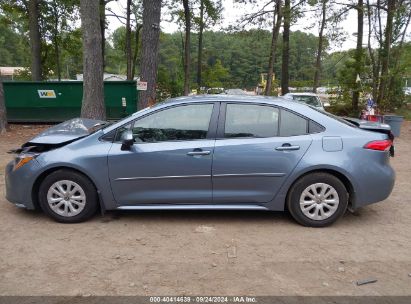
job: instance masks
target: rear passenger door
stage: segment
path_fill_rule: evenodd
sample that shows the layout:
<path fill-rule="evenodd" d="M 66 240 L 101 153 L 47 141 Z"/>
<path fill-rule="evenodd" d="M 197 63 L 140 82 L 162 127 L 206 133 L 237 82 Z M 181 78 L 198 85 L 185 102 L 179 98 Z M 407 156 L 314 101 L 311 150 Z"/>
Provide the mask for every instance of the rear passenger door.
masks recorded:
<path fill-rule="evenodd" d="M 309 120 L 288 110 L 265 104 L 237 103 L 222 103 L 216 141 L 213 158 L 212 174 L 213 184 L 213 202 L 219 204 L 242 203 L 265 203 L 271 201 L 287 177 L 294 169 L 310 145 L 312 140 L 309 134 Z"/>

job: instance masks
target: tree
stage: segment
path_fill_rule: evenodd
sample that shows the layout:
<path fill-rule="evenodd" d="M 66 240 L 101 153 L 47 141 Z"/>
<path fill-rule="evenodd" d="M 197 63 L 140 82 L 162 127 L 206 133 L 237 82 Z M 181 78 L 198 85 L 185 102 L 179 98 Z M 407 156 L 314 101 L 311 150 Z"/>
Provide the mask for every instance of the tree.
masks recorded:
<path fill-rule="evenodd" d="M 62 70 L 65 74 L 65 78 L 70 79 L 75 78 L 76 74 L 79 74 L 83 72 L 83 59 L 82 32 L 80 27 L 69 32 L 65 33 L 61 39 L 61 60 Z"/>
<path fill-rule="evenodd" d="M 313 86 L 313 92 L 316 93 L 318 86 L 319 88 L 320 83 L 321 63 L 322 55 L 324 40 L 324 31 L 326 24 L 326 18 L 327 4 L 328 0 L 321 0 L 321 20 L 319 33 L 318 42 L 317 55 L 316 57 L 315 70 Z"/>
<path fill-rule="evenodd" d="M 202 62 L 203 46 L 203 33 L 205 25 L 204 20 L 204 11 L 205 9 L 204 0 L 200 0 L 200 16 L 198 22 L 199 28 L 198 41 L 198 45 L 197 66 L 197 81 L 198 93 L 200 93 L 201 85 Z"/>
<path fill-rule="evenodd" d="M 0 79 L 0 134 L 2 134 L 6 132 L 8 128 L 7 117 L 5 102 L 4 94 L 3 85 L 2 81 Z"/>
<path fill-rule="evenodd" d="M 290 50 L 289 45 L 290 37 L 291 15 L 291 0 L 285 0 L 284 7 L 284 12 L 283 33 L 282 40 L 283 44 L 282 49 L 282 58 L 281 81 L 281 94 L 283 95 L 289 92 L 289 54 Z"/>
<path fill-rule="evenodd" d="M 408 27 L 411 21 L 411 2 L 407 1 L 399 1 L 398 6 L 395 10 L 393 33 L 393 40 L 395 44 L 391 50 L 389 75 L 389 79 L 387 83 L 387 102 L 391 108 L 400 107 L 404 104 L 404 95 L 403 86 L 404 78 L 408 77 L 410 74 L 406 72 L 405 65 L 400 64 L 400 60 L 404 55 L 405 51 L 404 46 L 405 39 Z"/>
<path fill-rule="evenodd" d="M 160 36 L 160 41 L 161 47 L 159 50 L 158 84 L 159 98 L 163 99 L 164 98 L 180 96 L 183 90 L 184 81 L 182 56 L 181 37 L 180 33 L 177 32 L 173 34 L 161 33 Z"/>
<path fill-rule="evenodd" d="M 61 31 L 59 31 L 59 19 L 64 17 L 60 15 L 56 2 L 57 1 L 53 1 L 51 6 L 52 8 L 53 23 L 52 32 L 52 38 L 55 51 L 55 56 L 56 67 L 58 79 L 60 82 L 61 78 L 61 69 L 60 50 L 60 43 L 59 34 L 61 34 Z"/>
<path fill-rule="evenodd" d="M 103 62 L 103 69 L 105 66 L 105 57 L 106 39 L 106 29 L 107 23 L 106 16 L 107 18 L 106 9 L 107 4 L 115 0 L 99 0 L 99 13 L 100 19 L 99 17 L 101 35 L 102 39 L 101 40 L 101 47 Z"/>
<path fill-rule="evenodd" d="M 214 65 L 209 67 L 204 71 L 204 75 L 203 76 L 205 85 L 210 88 L 217 87 L 223 87 L 224 82 L 226 81 L 229 76 L 229 72 L 227 68 L 224 67 L 219 59 L 217 59 Z"/>
<path fill-rule="evenodd" d="M 134 3 L 130 0 L 127 0 L 126 25 L 126 48 L 127 70 L 127 80 L 133 80 L 134 78 L 139 47 L 140 33 L 142 26 L 141 21 L 139 24 L 139 20 L 141 20 L 141 10 L 140 3 Z M 132 11 L 135 18 L 135 28 L 134 49 L 133 53 L 132 40 L 131 15 Z"/>
<path fill-rule="evenodd" d="M 127 80 L 132 80 L 132 61 L 133 57 L 131 45 L 131 0 L 127 0 L 126 9 L 126 41 L 125 49 L 126 53 L 127 69 Z"/>
<path fill-rule="evenodd" d="M 364 13 L 364 5 L 363 0 L 359 0 L 356 7 L 357 13 L 357 42 L 355 54 L 355 59 L 356 63 L 354 71 L 355 71 L 356 86 L 352 96 L 352 110 L 354 113 L 358 113 L 359 96 L 361 87 L 360 82 L 361 80 L 357 81 L 357 77 L 360 76 L 363 69 L 363 46 L 362 48 L 363 40 L 363 35 Z"/>
<path fill-rule="evenodd" d="M 309 9 L 313 8 L 314 12 L 315 12 L 313 17 L 315 20 L 313 26 L 318 26 L 318 39 L 315 57 L 313 84 L 313 92 L 316 93 L 317 89 L 320 85 L 322 77 L 324 55 L 327 55 L 326 51 L 328 46 L 331 44 L 338 46 L 345 40 L 344 32 L 340 26 L 341 21 L 344 19 L 348 11 L 351 7 L 346 5 L 341 8 L 340 5 L 342 4 L 333 0 L 308 0 Z"/>
<path fill-rule="evenodd" d="M 394 15 L 396 7 L 396 0 L 387 0 L 387 15 L 385 31 L 384 36 L 384 41 L 381 50 L 381 76 L 378 95 L 377 104 L 380 104 L 383 100 L 385 96 L 386 90 L 386 85 L 388 78 L 388 74 L 390 55 L 393 31 L 393 23 Z"/>
<path fill-rule="evenodd" d="M 189 0 L 181 0 L 183 1 L 184 13 L 185 32 L 184 47 L 184 90 L 183 94 L 188 95 L 190 91 L 190 74 L 191 56 L 190 52 L 191 42 L 191 14 L 190 9 Z"/>
<path fill-rule="evenodd" d="M 28 3 L 29 30 L 30 43 L 31 49 L 31 72 L 33 81 L 40 81 L 42 78 L 42 74 L 41 51 L 41 39 L 39 25 L 39 4 L 38 0 L 29 0 Z"/>
<path fill-rule="evenodd" d="M 73 30 L 72 26 L 78 19 L 78 5 L 77 0 L 53 0 L 51 1 L 43 1 L 42 20 L 43 20 L 42 33 L 44 43 L 43 44 L 43 48 L 49 57 L 54 57 L 54 60 L 47 60 L 43 66 L 46 70 L 52 70 L 59 80 L 61 80 L 63 69 L 63 60 L 62 55 L 63 49 L 62 44 L 64 39 L 71 34 Z M 49 46 L 48 40 L 52 44 Z"/>
<path fill-rule="evenodd" d="M 267 83 L 264 94 L 267 95 L 271 95 L 272 91 L 272 85 L 274 74 L 274 65 L 276 60 L 277 42 L 281 25 L 283 18 L 284 9 L 282 7 L 282 0 L 266 0 L 257 11 L 250 13 L 246 13 L 240 21 L 239 24 L 244 26 L 251 23 L 261 25 L 266 24 L 272 22 L 271 41 L 267 72 Z M 251 0 L 235 0 L 236 2 L 243 3 L 255 3 Z M 268 8 L 273 5 L 272 9 Z M 285 0 L 289 3 L 290 5 L 289 0 Z M 289 34 L 289 28 L 288 30 L 288 36 Z"/>
<path fill-rule="evenodd" d="M 16 49 L 19 53 L 14 55 L 21 58 L 20 63 L 16 66 L 32 66 L 30 76 L 27 72 L 31 79 L 40 80 L 48 78 L 49 76 L 61 78 L 65 69 L 68 78 L 70 74 L 68 71 L 70 66 L 82 61 L 78 56 L 72 56 L 82 51 L 77 47 L 78 43 L 71 44 L 73 38 L 77 39 L 79 31 L 75 26 L 79 18 L 78 10 L 79 4 L 79 0 L 36 0 L 36 9 L 34 13 L 30 13 L 34 10 L 33 2 L 26 0 L 18 0 L 10 1 L 0 0 L 0 8 L 3 14 L 1 18 L 15 34 L 19 35 L 23 40 L 23 44 L 28 46 L 29 50 L 26 51 L 26 55 L 21 56 L 20 49 Z M 80 69 L 76 68 L 74 72 L 81 72 L 81 64 L 79 64 Z M 32 17 L 37 13 L 37 22 L 33 21 L 36 17 Z M 38 38 L 33 38 L 32 32 Z M 35 27 L 38 30 L 30 30 Z M 25 57 L 29 58 L 28 63 Z"/>
<path fill-rule="evenodd" d="M 80 4 L 81 20 L 83 32 L 83 98 L 81 112 L 81 117 L 87 118 L 104 120 L 106 116 L 104 101 L 103 74 L 103 62 L 101 46 L 101 32 L 99 7 L 100 5 L 99 0 L 81 0 Z"/>
<path fill-rule="evenodd" d="M 220 81 L 224 88 L 246 88 L 250 90 L 255 89 L 261 73 L 267 72 L 270 46 L 272 41 L 272 32 L 260 29 L 252 29 L 241 31 L 230 32 L 216 31 L 204 31 L 204 40 L 202 86 L 211 83 L 206 79 L 210 70 L 219 59 L 222 66 L 229 70 L 229 76 Z M 181 33 L 177 32 L 172 34 L 162 33 L 160 37 L 159 64 L 159 85 L 164 96 L 179 96 L 183 90 L 184 76 L 182 57 L 184 47 L 181 47 Z M 313 74 L 313 58 L 315 58 L 318 40 L 316 36 L 299 31 L 290 32 L 290 86 L 312 86 Z M 278 43 L 274 68 L 274 73 L 279 75 L 281 71 L 281 39 L 278 39 Z M 196 33 L 192 33 L 192 56 L 198 51 L 193 47 L 197 38 Z M 333 82 L 337 75 L 329 76 L 325 73 Z"/>
<path fill-rule="evenodd" d="M 132 70 L 131 79 L 134 79 L 136 68 L 138 55 L 139 51 L 140 37 L 140 33 L 143 26 L 142 24 L 138 24 L 136 25 L 135 36 L 134 51 L 132 61 Z"/>
<path fill-rule="evenodd" d="M 147 91 L 140 91 L 140 107 L 144 108 L 156 102 L 156 93 L 158 61 L 158 53 L 160 29 L 161 0 L 143 0 L 143 18 L 142 41 L 141 66 L 140 79 L 147 82 Z"/>
<path fill-rule="evenodd" d="M 281 25 L 282 19 L 282 0 L 276 0 L 275 7 L 275 11 L 273 15 L 273 21 L 272 38 L 268 68 L 267 79 L 267 83 L 266 88 L 264 94 L 267 96 L 271 95 L 274 71 L 274 66 L 277 47 L 277 42 Z"/>
<path fill-rule="evenodd" d="M 125 17 L 116 13 L 110 9 L 107 10 L 111 13 L 106 15 L 106 17 L 114 17 L 125 26 L 117 28 L 113 34 L 113 39 L 117 41 L 117 46 L 121 45 L 121 49 L 124 53 L 126 65 L 126 70 L 127 80 L 131 80 L 134 79 L 136 68 L 139 50 L 140 38 L 140 34 L 142 27 L 142 11 L 141 0 L 133 1 L 127 0 L 126 10 L 125 12 L 126 16 Z M 122 73 L 119 70 L 118 73 Z M 131 16 L 134 15 L 134 18 Z"/>
<path fill-rule="evenodd" d="M 13 24 L 6 19 L 2 16 L 0 16 L 0 66 L 21 66 L 26 67 L 30 65 L 30 46 L 28 45 L 26 37 L 14 28 Z"/>
<path fill-rule="evenodd" d="M 404 99 L 404 95 L 402 91 L 402 77 L 406 77 L 410 74 L 404 74 L 406 66 L 397 64 L 399 59 L 403 53 L 403 49 L 404 41 L 411 18 L 411 2 L 406 0 L 394 0 L 384 1 L 380 0 L 372 1 L 367 0 L 368 33 L 368 52 L 371 63 L 372 87 L 373 97 L 377 100 L 377 104 L 384 110 L 391 110 L 395 107 L 401 105 Z M 372 38 L 378 43 L 378 48 L 372 49 Z"/>
<path fill-rule="evenodd" d="M 202 85 L 202 76 L 203 54 L 203 35 L 204 31 L 209 25 L 213 25 L 221 18 L 222 6 L 221 0 L 214 1 L 212 0 L 200 0 L 199 13 L 199 17 L 195 17 L 194 20 L 198 27 L 198 40 L 197 63 L 197 81 L 198 93 Z"/>
<path fill-rule="evenodd" d="M 140 41 L 140 33 L 142 29 L 143 25 L 142 24 L 142 5 L 141 0 L 132 3 L 132 11 L 134 15 L 135 22 L 134 51 L 132 59 L 132 72 L 131 79 L 134 79 L 135 74 L 137 65 L 137 61 L 139 53 Z"/>
<path fill-rule="evenodd" d="M 379 79 L 379 63 L 377 63 L 376 54 L 376 53 L 372 47 L 371 38 L 372 40 L 373 30 L 373 12 L 372 8 L 370 4 L 370 0 L 367 0 L 367 8 L 368 30 L 368 37 L 367 42 L 368 54 L 370 58 L 372 69 L 372 94 L 373 98 L 377 98 L 377 94 Z"/>

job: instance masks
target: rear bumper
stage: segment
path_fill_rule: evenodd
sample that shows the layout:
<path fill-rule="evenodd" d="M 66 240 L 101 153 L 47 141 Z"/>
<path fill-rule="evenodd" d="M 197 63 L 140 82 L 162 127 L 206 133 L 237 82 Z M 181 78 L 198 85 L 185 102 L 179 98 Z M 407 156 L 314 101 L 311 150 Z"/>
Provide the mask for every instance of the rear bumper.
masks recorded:
<path fill-rule="evenodd" d="M 7 164 L 5 172 L 6 199 L 10 202 L 14 204 L 19 207 L 23 207 L 27 209 L 36 209 L 32 199 L 32 190 L 35 180 L 40 168 L 39 163 L 35 160 L 33 160 L 17 170 L 13 172 L 14 161 Z"/>
<path fill-rule="evenodd" d="M 385 200 L 389 197 L 393 189 L 395 182 L 395 172 L 389 164 L 383 166 L 378 166 L 371 168 L 369 172 L 364 176 L 360 180 L 360 184 L 357 188 L 355 194 L 355 199 L 352 206 L 354 209 Z"/>

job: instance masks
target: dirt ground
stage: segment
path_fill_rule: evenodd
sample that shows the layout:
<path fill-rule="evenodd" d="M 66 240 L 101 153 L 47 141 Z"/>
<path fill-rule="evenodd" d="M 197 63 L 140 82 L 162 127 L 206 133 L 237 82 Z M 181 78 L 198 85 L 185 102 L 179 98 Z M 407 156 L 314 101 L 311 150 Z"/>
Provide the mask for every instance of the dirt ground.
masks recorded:
<path fill-rule="evenodd" d="M 71 225 L 57 224 L 39 212 L 30 212 L 16 208 L 5 200 L 4 167 L 13 156 L 5 152 L 19 145 L 41 130 L 44 126 L 32 126 L 12 125 L 12 132 L 0 136 L 0 295 L 411 295 L 411 122 L 403 123 L 401 138 L 396 139 L 396 156 L 391 162 L 397 173 L 397 179 L 394 191 L 387 201 L 366 207 L 353 214 L 347 214 L 332 227 L 320 229 L 305 228 L 298 225 L 285 213 L 246 212 L 143 212 L 125 213 L 111 212 L 102 217 L 98 215 L 86 223 Z M 355 281 L 369 278 L 378 279 L 376 283 L 358 286 Z"/>

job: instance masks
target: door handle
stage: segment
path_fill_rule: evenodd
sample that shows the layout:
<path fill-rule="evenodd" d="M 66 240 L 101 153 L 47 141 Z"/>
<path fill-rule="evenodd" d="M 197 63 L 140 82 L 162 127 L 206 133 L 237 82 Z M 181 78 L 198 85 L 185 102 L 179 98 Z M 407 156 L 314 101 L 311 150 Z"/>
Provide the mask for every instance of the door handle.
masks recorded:
<path fill-rule="evenodd" d="M 299 150 L 300 148 L 300 146 L 296 145 L 292 145 L 288 143 L 286 143 L 279 147 L 276 147 L 275 150 L 280 151 L 288 151 Z"/>
<path fill-rule="evenodd" d="M 194 150 L 196 151 L 188 152 L 187 155 L 190 156 L 201 156 L 210 155 L 211 151 L 206 151 L 198 150 Z"/>

